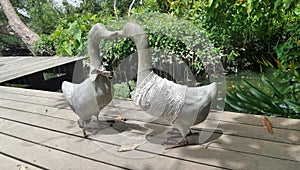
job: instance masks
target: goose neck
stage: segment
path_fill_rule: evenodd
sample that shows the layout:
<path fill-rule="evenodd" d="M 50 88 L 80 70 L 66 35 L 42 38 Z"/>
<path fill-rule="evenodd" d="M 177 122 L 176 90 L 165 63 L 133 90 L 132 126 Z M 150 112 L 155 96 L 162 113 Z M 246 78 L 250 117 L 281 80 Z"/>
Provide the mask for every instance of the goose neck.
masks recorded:
<path fill-rule="evenodd" d="M 135 42 L 137 48 L 138 56 L 138 62 L 137 81 L 137 85 L 140 85 L 143 80 L 150 74 L 152 66 L 151 61 L 151 57 L 150 48 L 148 44 L 148 39 L 146 35 L 146 33 L 143 33 L 131 39 Z"/>
<path fill-rule="evenodd" d="M 88 53 L 90 61 L 90 65 L 91 69 L 99 68 L 101 64 L 102 58 L 99 53 L 99 48 L 100 38 L 96 38 L 98 37 L 95 35 L 91 35 L 90 37 L 89 35 L 88 42 Z"/>

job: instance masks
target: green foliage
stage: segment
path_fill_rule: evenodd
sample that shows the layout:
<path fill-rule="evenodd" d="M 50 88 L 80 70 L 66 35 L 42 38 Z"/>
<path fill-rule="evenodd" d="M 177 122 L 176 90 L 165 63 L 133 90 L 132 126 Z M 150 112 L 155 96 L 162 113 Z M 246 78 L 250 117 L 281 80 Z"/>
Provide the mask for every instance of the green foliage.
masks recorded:
<path fill-rule="evenodd" d="M 34 47 L 34 51 L 36 51 L 36 54 L 40 56 L 53 56 L 57 53 L 56 52 L 53 45 L 53 40 L 47 35 L 43 34 L 39 37 L 42 38 L 36 43 L 35 43 Z"/>
<path fill-rule="evenodd" d="M 134 89 L 136 88 L 136 83 L 134 81 L 130 81 L 127 83 L 128 82 L 123 82 L 118 84 L 114 84 L 114 98 L 123 99 L 127 99 L 131 97 L 130 92 L 131 92 L 129 88 Z M 127 86 L 130 86 L 130 88 L 129 87 Z"/>
<path fill-rule="evenodd" d="M 39 34 L 49 34 L 53 31 L 55 30 L 56 24 L 57 26 L 59 20 L 57 19 L 62 17 L 64 17 L 63 16 L 60 11 L 55 5 L 55 4 L 50 1 L 44 1 L 34 1 L 28 4 L 31 8 L 27 10 L 27 14 L 30 16 L 29 27 Z"/>
<path fill-rule="evenodd" d="M 296 63 L 300 63 L 300 57 L 299 59 L 300 53 L 300 25 L 296 25 L 290 30 L 290 34 L 292 34 L 287 41 L 282 44 L 278 45 L 275 49 L 277 54 L 278 60 L 279 60 L 283 63 L 281 64 L 286 64 L 292 61 L 293 61 Z M 300 9 L 299 7 L 299 11 L 300 13 Z M 300 20 L 300 16 L 299 14 L 299 18 Z"/>
<path fill-rule="evenodd" d="M 164 0 L 144 0 L 142 5 L 138 6 L 131 11 L 132 14 L 141 13 L 154 12 L 161 11 L 161 13 L 164 9 L 164 6 L 162 6 L 166 3 L 161 2 Z"/>
<path fill-rule="evenodd" d="M 162 58 L 162 55 L 155 55 L 160 50 L 162 50 L 170 55 L 175 56 L 183 60 L 192 70 L 196 75 L 200 74 L 203 69 L 203 60 L 205 60 L 208 64 L 220 59 L 220 51 L 212 46 L 210 42 L 207 38 L 206 32 L 198 28 L 194 25 L 187 21 L 173 16 L 159 13 L 154 13 L 149 12 L 145 13 L 141 13 L 133 15 L 129 19 L 141 24 L 146 31 L 149 42 L 150 47 L 154 50 L 152 56 L 153 62 L 160 60 L 156 57 Z M 129 40 L 122 40 L 113 46 L 107 54 L 109 59 L 118 59 L 122 56 L 127 56 L 135 51 L 135 47 L 133 43 Z M 110 62 L 107 63 L 110 65 L 115 65 Z M 110 27 L 114 27 L 112 23 L 111 23 Z M 119 25 L 123 24 L 117 23 Z"/>
<path fill-rule="evenodd" d="M 37 49 L 41 54 L 45 53 L 49 50 L 48 54 L 53 54 L 53 49 L 55 49 L 56 54 L 60 56 L 65 55 L 71 56 L 86 55 L 86 53 L 81 53 L 86 50 L 86 44 L 88 32 L 92 25 L 99 22 L 104 23 L 110 30 L 120 30 L 127 20 L 137 22 L 142 25 L 147 32 L 150 46 L 154 49 L 160 50 L 161 49 L 184 60 L 191 68 L 195 73 L 199 73 L 203 68 L 202 60 L 204 56 L 207 60 L 214 57 L 213 51 L 218 51 L 213 48 L 207 38 L 205 31 L 199 29 L 192 24 L 188 22 L 169 15 L 165 15 L 160 13 L 153 13 L 149 12 L 134 14 L 129 18 L 115 20 L 115 18 L 111 16 L 93 15 L 89 14 L 85 15 L 76 15 L 69 19 L 61 19 L 56 31 L 49 36 L 42 37 L 41 41 L 37 45 Z M 121 59 L 128 56 L 136 51 L 135 43 L 128 39 L 102 42 L 100 50 L 104 54 L 104 59 L 107 64 L 112 67 L 115 67 Z M 201 48 L 196 46 L 200 44 Z M 203 49 L 208 50 L 205 53 Z M 154 55 L 152 56 L 156 57 L 159 55 Z"/>
<path fill-rule="evenodd" d="M 209 36 L 216 46 L 221 48 L 227 55 L 225 59 L 228 63 L 226 63 L 227 68 L 229 71 L 232 65 L 242 69 L 247 67 L 256 68 L 257 66 L 256 61 L 263 58 L 270 59 L 276 56 L 274 48 L 278 44 L 285 42 L 290 36 L 287 29 L 299 25 L 299 12 L 295 15 L 295 11 L 299 10 L 299 0 L 292 1 L 290 0 L 263 1 L 259 0 L 215 0 L 201 1 L 185 0 L 181 1 L 175 0 L 168 0 L 170 8 L 169 9 L 169 13 L 190 20 L 199 27 L 203 28 L 209 32 Z"/>
<path fill-rule="evenodd" d="M 296 118 L 300 118 L 299 110 L 300 106 L 300 91 L 299 89 L 295 91 L 291 94 L 283 87 L 279 88 L 275 86 L 270 80 L 263 76 L 261 81 L 270 89 L 269 93 L 264 92 L 254 86 L 248 82 L 243 80 L 243 86 L 236 85 L 236 92 L 227 92 L 226 103 L 230 106 L 237 111 L 247 113 L 258 114 L 271 115 L 283 117 Z"/>
<path fill-rule="evenodd" d="M 241 86 L 236 86 L 235 92 L 227 92 L 228 95 L 226 101 L 227 104 L 237 111 L 249 113 L 271 115 L 275 114 L 277 116 L 296 118 L 300 118 L 300 49 L 300 41 L 299 43 L 300 35 L 299 26 L 293 28 L 292 32 L 294 33 L 287 41 L 282 44 L 278 45 L 275 49 L 277 53 L 278 59 L 274 59 L 276 64 L 275 67 L 271 62 L 263 58 L 261 64 L 278 69 L 274 73 L 274 77 L 272 83 L 268 78 L 262 77 L 263 82 L 268 89 L 269 93 L 263 92 L 247 82 L 243 82 L 245 88 L 241 88 Z"/>
<path fill-rule="evenodd" d="M 59 24 L 54 32 L 49 36 L 42 37 L 42 39 L 36 44 L 36 48 L 39 53 L 45 53 L 45 50 L 51 50 L 47 53 L 53 54 L 53 46 L 55 51 L 58 56 L 81 56 L 86 47 L 88 31 L 90 30 L 91 26 L 98 22 L 102 22 L 102 19 L 96 14 L 92 15 L 92 14 L 83 15 L 75 14 L 69 19 L 61 19 Z M 72 18 L 76 18 L 75 20 Z"/>

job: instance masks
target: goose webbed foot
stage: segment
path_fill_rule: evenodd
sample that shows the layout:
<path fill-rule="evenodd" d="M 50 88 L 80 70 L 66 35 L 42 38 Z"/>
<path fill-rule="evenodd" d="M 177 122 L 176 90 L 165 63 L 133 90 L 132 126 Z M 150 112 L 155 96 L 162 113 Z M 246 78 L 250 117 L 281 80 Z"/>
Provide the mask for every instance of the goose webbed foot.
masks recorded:
<path fill-rule="evenodd" d="M 109 119 L 105 119 L 101 120 L 100 121 L 99 116 L 96 116 L 97 119 L 96 119 L 98 126 L 102 126 L 100 125 L 105 126 L 109 125 L 107 126 L 113 127 L 113 125 L 115 122 L 114 118 L 113 120 Z"/>
<path fill-rule="evenodd" d="M 188 134 L 184 137 L 182 136 L 180 132 L 176 129 L 177 130 L 173 130 L 167 133 L 168 135 L 167 142 L 164 144 L 171 145 L 165 149 L 172 149 L 176 148 L 190 145 L 194 144 L 189 141 L 187 137 L 190 135 L 194 135 L 193 134 L 189 128 L 189 130 Z"/>
<path fill-rule="evenodd" d="M 169 149 L 182 146 L 185 145 L 185 141 L 183 136 L 181 134 L 178 129 L 174 129 L 172 128 L 171 130 L 167 130 L 169 131 L 165 134 L 167 135 L 166 142 L 163 143 L 168 146 L 167 149 Z"/>
<path fill-rule="evenodd" d="M 188 141 L 184 140 L 182 141 L 181 141 L 176 144 L 166 148 L 167 149 L 172 149 L 176 148 L 190 145 L 190 143 Z"/>

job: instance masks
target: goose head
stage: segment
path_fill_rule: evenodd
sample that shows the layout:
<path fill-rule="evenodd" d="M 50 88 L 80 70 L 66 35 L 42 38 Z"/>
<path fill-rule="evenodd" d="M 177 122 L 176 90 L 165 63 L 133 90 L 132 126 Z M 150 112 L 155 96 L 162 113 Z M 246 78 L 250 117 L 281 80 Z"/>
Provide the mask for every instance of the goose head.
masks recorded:
<path fill-rule="evenodd" d="M 101 39 L 107 39 L 115 37 L 117 34 L 117 32 L 109 31 L 106 27 L 106 26 L 100 23 L 98 23 L 93 26 L 89 32 L 88 37 L 88 53 L 90 60 L 90 71 L 89 75 L 91 80 L 94 81 L 99 74 L 95 74 L 94 75 L 95 69 L 97 73 L 97 70 L 101 72 L 101 73 L 105 70 L 102 64 L 101 64 L 103 57 L 100 55 L 99 50 L 99 44 Z"/>
<path fill-rule="evenodd" d="M 129 22 L 124 26 L 123 30 L 119 31 L 117 31 L 118 36 L 121 38 L 130 38 L 136 45 L 138 50 L 148 49 L 149 48 L 148 41 L 146 34 L 146 33 L 143 28 L 139 25 L 133 22 Z"/>

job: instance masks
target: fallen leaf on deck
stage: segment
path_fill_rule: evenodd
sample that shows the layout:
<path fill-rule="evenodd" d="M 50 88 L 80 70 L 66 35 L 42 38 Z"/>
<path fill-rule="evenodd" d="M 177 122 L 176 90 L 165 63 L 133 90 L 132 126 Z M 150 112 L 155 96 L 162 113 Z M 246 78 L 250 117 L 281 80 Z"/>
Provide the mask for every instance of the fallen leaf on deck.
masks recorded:
<path fill-rule="evenodd" d="M 16 166 L 20 169 L 18 170 L 27 170 L 27 167 L 23 165 L 18 165 Z"/>
<path fill-rule="evenodd" d="M 119 149 L 118 148 L 118 152 L 122 152 L 135 150 L 139 145 L 140 147 L 140 144 L 128 144 L 124 145 L 121 145 Z"/>
<path fill-rule="evenodd" d="M 125 117 L 119 116 L 115 119 L 122 121 L 126 121 L 127 119 Z"/>
<path fill-rule="evenodd" d="M 272 124 L 266 116 L 265 115 L 262 119 L 262 123 L 264 128 L 271 134 L 274 135 L 273 128 Z"/>

